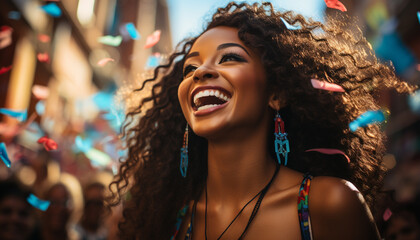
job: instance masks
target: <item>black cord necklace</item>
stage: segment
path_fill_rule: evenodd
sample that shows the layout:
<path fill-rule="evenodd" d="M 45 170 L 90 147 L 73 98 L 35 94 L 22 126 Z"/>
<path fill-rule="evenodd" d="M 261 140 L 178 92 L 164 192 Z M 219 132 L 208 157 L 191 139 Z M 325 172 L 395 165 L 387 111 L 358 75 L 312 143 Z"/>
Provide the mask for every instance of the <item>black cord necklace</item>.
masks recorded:
<path fill-rule="evenodd" d="M 262 201 L 265 195 L 274 179 L 277 174 L 279 168 L 278 165 L 271 179 L 267 185 L 250 200 L 244 205 L 235 217 L 220 235 L 217 239 L 218 240 L 222 239 L 221 238 L 230 227 L 235 221 L 247 206 L 248 206 L 258 195 L 259 197 L 254 207 L 250 217 L 246 226 L 244 230 L 238 239 L 238 240 L 242 239 L 256 215 L 258 211 Z M 205 239 L 207 240 L 207 184 L 205 187 Z M 193 210 L 195 213 L 195 209 L 193 206 Z"/>

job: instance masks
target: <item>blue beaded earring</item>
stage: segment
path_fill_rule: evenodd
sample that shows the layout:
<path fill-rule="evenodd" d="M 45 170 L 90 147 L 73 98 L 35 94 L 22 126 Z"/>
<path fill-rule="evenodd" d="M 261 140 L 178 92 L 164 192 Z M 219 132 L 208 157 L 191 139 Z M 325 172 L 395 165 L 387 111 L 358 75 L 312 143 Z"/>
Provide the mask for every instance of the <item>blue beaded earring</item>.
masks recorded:
<path fill-rule="evenodd" d="M 188 165 L 188 124 L 187 124 L 185 129 L 183 141 L 183 145 L 181 149 L 180 158 L 180 171 L 183 178 L 186 178 L 187 171 Z"/>
<path fill-rule="evenodd" d="M 284 122 L 281 118 L 279 113 L 278 110 L 275 119 L 274 117 L 275 125 L 275 134 L 274 132 L 275 138 L 275 150 L 277 157 L 278 163 L 281 164 L 281 160 L 280 155 L 282 155 L 285 161 L 285 165 L 287 165 L 288 155 L 290 151 L 289 144 L 289 142 L 287 138 L 287 134 L 285 131 L 284 126 Z"/>

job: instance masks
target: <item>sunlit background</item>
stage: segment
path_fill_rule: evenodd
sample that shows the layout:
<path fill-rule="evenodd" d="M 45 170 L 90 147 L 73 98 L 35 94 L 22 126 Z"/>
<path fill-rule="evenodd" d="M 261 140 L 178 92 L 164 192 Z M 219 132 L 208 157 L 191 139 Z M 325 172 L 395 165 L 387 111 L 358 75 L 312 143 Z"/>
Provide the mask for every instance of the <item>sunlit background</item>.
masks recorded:
<path fill-rule="evenodd" d="M 167 57 L 180 40 L 197 35 L 203 28 L 217 7 L 225 6 L 229 0 L 66 0 L 54 1 L 30 0 L 2 0 L 0 4 L 0 98 L 0 141 L 5 147 L 0 154 L 7 152 L 11 162 L 10 168 L 0 161 L 0 179 L 5 179 L 13 175 L 40 197 L 54 183 L 63 182 L 71 191 L 74 204 L 73 222 L 80 219 L 83 204 L 81 190 L 88 183 L 98 181 L 106 185 L 111 181 L 118 168 L 118 159 L 126 154 L 120 135 L 125 112 L 137 103 L 138 97 L 131 95 L 131 90 L 138 87 L 151 70 Z M 392 64 L 400 78 L 412 84 L 420 84 L 420 0 L 341 0 L 347 9 L 346 13 L 326 7 L 324 0 L 279 0 L 270 2 L 279 10 L 291 10 L 318 21 L 324 21 L 325 17 L 346 14 L 354 16 L 356 22 L 382 61 Z M 390 116 L 382 126 L 388 137 L 388 151 L 383 162 L 387 172 L 384 190 L 389 191 L 397 202 L 417 201 L 420 189 L 420 92 L 407 96 L 384 90 L 377 98 L 382 108 L 390 112 Z M 38 140 L 45 136 L 44 142 Z"/>

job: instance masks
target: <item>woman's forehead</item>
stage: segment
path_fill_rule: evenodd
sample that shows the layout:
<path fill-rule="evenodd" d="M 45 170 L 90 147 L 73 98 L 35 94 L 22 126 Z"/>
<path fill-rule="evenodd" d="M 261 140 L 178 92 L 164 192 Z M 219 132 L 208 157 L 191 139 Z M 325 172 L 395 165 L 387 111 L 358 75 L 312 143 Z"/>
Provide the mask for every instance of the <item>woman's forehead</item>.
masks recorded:
<path fill-rule="evenodd" d="M 192 46 L 191 51 L 194 51 L 194 49 L 198 48 L 216 46 L 220 45 L 220 44 L 232 42 L 233 43 L 240 43 L 238 44 L 244 45 L 238 36 L 238 29 L 230 27 L 224 26 L 220 26 L 208 30 L 201 35 L 195 42 Z"/>

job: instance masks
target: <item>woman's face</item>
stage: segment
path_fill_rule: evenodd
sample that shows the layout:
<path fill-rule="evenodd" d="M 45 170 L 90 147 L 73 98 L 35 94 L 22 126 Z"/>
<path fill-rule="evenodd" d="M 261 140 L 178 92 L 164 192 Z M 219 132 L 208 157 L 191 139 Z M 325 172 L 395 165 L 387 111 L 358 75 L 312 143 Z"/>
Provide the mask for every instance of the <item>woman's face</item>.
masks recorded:
<path fill-rule="evenodd" d="M 179 101 L 186 119 L 196 134 L 209 139 L 228 136 L 237 137 L 249 130 L 257 127 L 256 125 L 265 121 L 268 114 L 268 97 L 265 70 L 259 56 L 245 45 L 238 37 L 238 30 L 230 27 L 216 27 L 202 34 L 195 42 L 186 58 L 184 65 L 184 78 L 179 86 L 178 93 Z"/>

